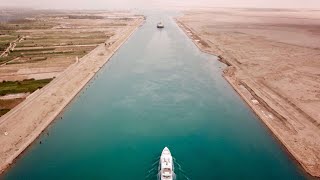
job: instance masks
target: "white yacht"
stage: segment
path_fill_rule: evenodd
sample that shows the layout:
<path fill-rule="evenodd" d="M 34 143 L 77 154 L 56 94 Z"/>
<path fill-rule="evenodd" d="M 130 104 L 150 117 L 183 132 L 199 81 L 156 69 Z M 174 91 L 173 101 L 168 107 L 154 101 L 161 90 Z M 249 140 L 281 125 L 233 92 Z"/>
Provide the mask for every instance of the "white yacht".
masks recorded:
<path fill-rule="evenodd" d="M 157 25 L 157 28 L 164 28 L 164 24 L 161 22 L 160 21 Z"/>
<path fill-rule="evenodd" d="M 162 152 L 160 159 L 160 180 L 173 180 L 174 174 L 174 170 L 173 159 L 169 150 L 167 147 L 165 147 Z"/>

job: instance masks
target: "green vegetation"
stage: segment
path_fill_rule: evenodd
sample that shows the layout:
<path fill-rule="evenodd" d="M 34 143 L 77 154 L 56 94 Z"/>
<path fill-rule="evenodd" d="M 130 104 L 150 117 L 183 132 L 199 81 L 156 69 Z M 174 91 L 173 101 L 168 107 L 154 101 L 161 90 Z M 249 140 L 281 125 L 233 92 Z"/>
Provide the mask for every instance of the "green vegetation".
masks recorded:
<path fill-rule="evenodd" d="M 51 28 L 56 24 L 52 23 L 47 23 L 35 20 L 28 20 L 24 19 L 20 21 L 17 21 L 13 22 L 13 21 L 7 23 L 1 24 L 0 23 L 0 28 L 2 32 L 5 31 L 11 31 L 22 30 L 39 29 L 47 29 Z M 22 22 L 22 21 L 26 21 L 27 22 Z"/>
<path fill-rule="evenodd" d="M 0 52 L 5 50 L 9 45 L 10 44 L 6 42 L 2 43 L 4 42 L 0 42 Z"/>
<path fill-rule="evenodd" d="M 3 51 L 11 44 L 9 43 L 15 39 L 11 39 L 7 40 L 9 39 L 0 38 L 0 51 Z"/>
<path fill-rule="evenodd" d="M 20 103 L 26 99 L 24 98 L 16 98 L 14 99 L 8 99 L 4 100 L 0 99 L 0 116 L 4 115 L 6 113 L 16 106 Z"/>
<path fill-rule="evenodd" d="M 29 92 L 31 93 L 38 89 L 42 88 L 43 87 L 51 81 L 53 79 L 44 79 L 40 80 L 28 79 L 29 80 L 17 81 L 5 81 L 1 83 L 0 84 L 0 95 L 12 94 L 19 93 L 24 93 Z"/>
<path fill-rule="evenodd" d="M 33 40 L 35 39 L 30 39 L 24 40 L 17 44 L 16 48 L 25 47 L 43 47 L 71 45 L 82 45 L 95 44 L 99 44 L 105 42 L 108 37 L 109 36 L 104 36 L 96 37 L 98 36 L 93 36 L 91 37 L 66 37 L 64 40 L 63 38 L 57 39 L 53 38 L 41 39 Z"/>
<path fill-rule="evenodd" d="M 13 64 L 20 64 L 29 63 L 33 63 L 41 61 L 43 61 L 47 60 L 47 57 L 30 57 L 28 61 L 27 62 L 25 61 L 13 61 L 5 63 L 8 65 Z"/>
<path fill-rule="evenodd" d="M 7 56 L 5 57 L 0 57 L 0 65 L 12 60 L 17 57 L 11 56 Z"/>
<path fill-rule="evenodd" d="M 0 117 L 10 111 L 10 109 L 0 109 Z"/>
<path fill-rule="evenodd" d="M 38 51 L 48 51 L 55 50 L 55 48 L 34 48 L 32 49 L 30 48 L 26 49 L 15 49 L 14 52 L 23 52 Z"/>

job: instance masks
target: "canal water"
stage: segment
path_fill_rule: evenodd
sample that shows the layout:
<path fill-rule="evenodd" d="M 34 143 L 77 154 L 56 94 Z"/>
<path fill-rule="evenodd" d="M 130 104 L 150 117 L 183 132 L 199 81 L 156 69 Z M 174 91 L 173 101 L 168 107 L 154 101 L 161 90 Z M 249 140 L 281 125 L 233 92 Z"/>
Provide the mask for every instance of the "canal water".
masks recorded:
<path fill-rule="evenodd" d="M 175 159 L 175 169 L 178 179 L 206 180 L 223 179 L 305 179 L 304 175 L 290 158 L 264 125 L 254 114 L 221 75 L 225 65 L 219 62 L 216 57 L 200 52 L 175 23 L 171 15 L 166 16 L 155 13 L 149 13 L 145 24 L 128 40 L 56 120 L 0 179 L 21 179 L 88 179 L 131 180 L 156 179 L 158 159 L 163 148 L 167 145 Z M 162 20 L 166 27 L 161 30 L 156 28 L 156 23 Z"/>

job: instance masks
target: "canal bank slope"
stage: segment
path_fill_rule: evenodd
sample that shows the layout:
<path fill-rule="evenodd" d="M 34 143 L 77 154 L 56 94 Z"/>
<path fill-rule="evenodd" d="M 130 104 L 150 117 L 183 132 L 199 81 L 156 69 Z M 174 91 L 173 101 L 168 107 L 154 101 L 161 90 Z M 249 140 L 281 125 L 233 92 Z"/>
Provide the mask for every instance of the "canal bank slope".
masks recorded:
<path fill-rule="evenodd" d="M 313 176 L 320 177 L 320 116 L 319 112 L 320 106 L 320 87 L 319 74 L 320 70 L 319 37 L 320 14 L 313 11 L 288 10 L 226 9 L 215 9 L 185 12 L 184 16 L 177 18 L 177 23 L 202 51 L 219 56 L 221 61 L 228 65 L 223 74 L 226 79 L 248 104 L 307 172 Z"/>
<path fill-rule="evenodd" d="M 104 43 L 99 45 L 92 51 L 81 59 L 76 63 L 70 66 L 50 83 L 46 86 L 30 95 L 26 100 L 17 106 L 8 113 L 0 118 L 0 170 L 2 172 L 34 141 L 57 116 L 64 108 L 79 92 L 90 80 L 118 49 L 135 31 L 144 21 L 144 17 L 137 17 L 132 23 L 122 30 L 118 32 Z"/>

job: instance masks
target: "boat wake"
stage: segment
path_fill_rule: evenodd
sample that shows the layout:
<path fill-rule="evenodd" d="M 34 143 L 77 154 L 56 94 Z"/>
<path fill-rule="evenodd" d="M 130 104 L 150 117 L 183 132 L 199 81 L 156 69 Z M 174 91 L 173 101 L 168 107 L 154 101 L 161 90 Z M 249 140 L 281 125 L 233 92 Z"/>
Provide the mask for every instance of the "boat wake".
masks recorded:
<path fill-rule="evenodd" d="M 160 180 L 160 165 L 159 167 L 160 161 L 159 163 L 160 156 L 159 156 L 153 160 L 151 165 L 149 169 L 148 169 L 146 173 L 145 180 Z M 174 165 L 175 167 L 174 172 L 175 170 L 174 180 L 190 180 L 190 179 L 186 174 L 186 173 L 182 168 L 182 167 L 177 161 L 174 157 L 173 159 Z"/>
<path fill-rule="evenodd" d="M 190 180 L 190 179 L 186 174 L 186 173 L 182 168 L 182 167 L 177 161 L 174 157 L 173 160 L 175 168 L 175 173 L 176 177 L 179 177 L 178 179 L 181 180 Z M 174 178 L 176 179 L 178 178 Z"/>
<path fill-rule="evenodd" d="M 158 178 L 159 170 L 159 160 L 160 156 L 158 157 L 153 161 L 151 166 L 147 172 L 145 178 L 145 180 L 154 180 Z"/>

